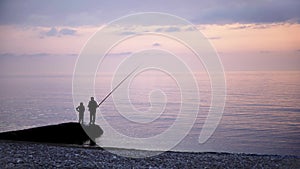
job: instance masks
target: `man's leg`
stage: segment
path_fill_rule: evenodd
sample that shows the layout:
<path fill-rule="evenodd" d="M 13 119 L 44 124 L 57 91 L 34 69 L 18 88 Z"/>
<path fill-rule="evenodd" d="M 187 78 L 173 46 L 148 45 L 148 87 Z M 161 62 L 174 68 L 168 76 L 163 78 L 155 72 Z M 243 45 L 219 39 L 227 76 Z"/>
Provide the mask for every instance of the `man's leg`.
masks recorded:
<path fill-rule="evenodd" d="M 83 113 L 80 113 L 79 123 L 82 123 L 83 125 Z"/>
<path fill-rule="evenodd" d="M 82 124 L 84 124 L 84 111 L 82 114 Z"/>
<path fill-rule="evenodd" d="M 79 113 L 79 123 L 81 123 L 81 113 Z"/>
<path fill-rule="evenodd" d="M 90 114 L 90 124 L 92 124 L 93 113 L 91 111 Z"/>
<path fill-rule="evenodd" d="M 95 115 L 96 113 L 94 111 L 93 116 L 93 124 L 95 124 Z"/>

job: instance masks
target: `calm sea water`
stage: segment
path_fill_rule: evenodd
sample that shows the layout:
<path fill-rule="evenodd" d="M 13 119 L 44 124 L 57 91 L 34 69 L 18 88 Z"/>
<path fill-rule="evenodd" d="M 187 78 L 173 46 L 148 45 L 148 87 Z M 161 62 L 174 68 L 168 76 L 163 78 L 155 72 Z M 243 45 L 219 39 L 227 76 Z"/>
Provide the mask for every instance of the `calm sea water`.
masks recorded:
<path fill-rule="evenodd" d="M 225 109 L 220 124 L 210 139 L 204 144 L 198 144 L 198 138 L 210 106 L 211 94 L 209 78 L 203 73 L 196 73 L 199 86 L 200 104 L 198 116 L 191 131 L 173 150 L 178 151 L 206 151 L 269 154 L 294 155 L 300 155 L 300 72 L 226 72 L 227 92 Z M 0 105 L 0 131 L 7 131 L 72 121 L 77 121 L 77 114 L 74 110 L 72 96 L 72 76 L 45 76 L 41 77 L 35 76 L 27 77 L 0 77 L 1 90 Z M 98 111 L 98 120 L 101 113 L 110 125 L 117 131 L 131 137 L 140 138 L 152 137 L 164 131 L 172 125 L 180 108 L 180 92 L 195 92 L 188 90 L 180 91 L 173 78 L 158 73 L 154 75 L 145 73 L 133 80 L 128 94 L 135 109 L 141 112 L 149 110 L 151 106 L 149 99 L 149 93 L 156 88 L 164 92 L 167 99 L 163 114 L 160 119 L 150 124 L 144 124 L 130 123 L 118 114 L 111 97 L 104 103 Z M 111 84 L 111 75 L 98 75 L 96 81 L 96 97 L 99 102 L 110 90 Z M 115 142 L 120 142 L 120 140 L 107 140 L 109 133 L 104 130 L 104 135 L 96 141 L 102 146 L 113 146 Z M 155 145 L 160 143 L 153 143 L 153 147 L 145 147 L 145 149 L 156 149 Z M 88 122 L 88 113 L 86 112 L 84 121 Z M 130 143 L 124 143 L 127 147 L 134 148 Z M 162 104 L 153 102 L 152 106 L 159 106 Z M 82 101 L 87 104 L 89 98 Z M 129 106 L 124 102 L 124 109 Z M 104 124 L 98 124 L 105 129 Z"/>

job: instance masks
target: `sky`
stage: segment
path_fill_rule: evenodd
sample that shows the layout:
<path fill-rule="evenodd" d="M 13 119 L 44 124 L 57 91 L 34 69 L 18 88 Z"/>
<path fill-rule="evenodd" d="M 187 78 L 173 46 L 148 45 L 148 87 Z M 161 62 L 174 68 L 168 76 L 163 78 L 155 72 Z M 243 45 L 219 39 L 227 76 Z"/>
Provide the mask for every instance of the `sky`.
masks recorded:
<path fill-rule="evenodd" d="M 61 1 L 57 0 L 49 1 L 27 0 L 22 1 L 12 0 L 1 0 L 0 5 L 0 75 L 47 74 L 72 74 L 77 56 L 91 36 L 100 28 L 112 21 L 123 16 L 140 12 L 162 12 L 178 16 L 187 20 L 196 26 L 210 41 L 217 51 L 226 71 L 245 70 L 300 70 L 300 0 L 254 0 L 250 1 L 242 0 L 212 0 L 208 1 L 196 0 L 185 1 L 173 0 L 158 1 L 154 0 L 141 1 L 137 0 L 121 1 L 112 0 L 108 1 Z"/>

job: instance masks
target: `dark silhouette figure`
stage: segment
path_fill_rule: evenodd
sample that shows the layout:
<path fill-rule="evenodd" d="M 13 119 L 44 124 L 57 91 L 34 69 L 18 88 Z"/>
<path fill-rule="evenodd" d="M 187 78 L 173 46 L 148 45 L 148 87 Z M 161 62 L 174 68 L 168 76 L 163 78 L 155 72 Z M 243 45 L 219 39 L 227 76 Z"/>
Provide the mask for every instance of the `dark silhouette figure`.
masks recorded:
<path fill-rule="evenodd" d="M 76 109 L 79 113 L 79 123 L 83 124 L 84 122 L 83 123 L 84 115 L 85 108 L 82 102 L 80 104 Z"/>
<path fill-rule="evenodd" d="M 91 99 L 88 104 L 88 106 L 90 113 L 90 124 L 95 124 L 96 112 L 97 107 L 99 107 L 98 103 L 94 100 L 94 97 L 91 97 Z"/>

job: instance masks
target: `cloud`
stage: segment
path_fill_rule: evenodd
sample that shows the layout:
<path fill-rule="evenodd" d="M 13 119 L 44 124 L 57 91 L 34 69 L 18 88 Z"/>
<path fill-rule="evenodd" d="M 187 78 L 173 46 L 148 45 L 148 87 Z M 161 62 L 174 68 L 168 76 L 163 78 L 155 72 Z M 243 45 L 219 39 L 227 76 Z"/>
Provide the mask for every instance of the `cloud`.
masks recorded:
<path fill-rule="evenodd" d="M 157 32 L 178 32 L 182 30 L 178 27 L 172 26 L 164 28 L 158 28 L 154 31 Z"/>
<path fill-rule="evenodd" d="M 76 30 L 65 28 L 63 30 L 62 28 L 59 32 L 59 34 L 64 35 L 75 35 L 76 34 Z"/>
<path fill-rule="evenodd" d="M 132 54 L 132 52 L 127 51 L 129 52 L 125 52 L 113 53 L 108 53 L 108 56 L 128 56 Z"/>
<path fill-rule="evenodd" d="M 229 29 L 235 30 L 244 29 L 252 28 L 252 25 L 242 25 L 238 26 L 230 27 Z"/>
<path fill-rule="evenodd" d="M 189 27 L 184 30 L 186 31 L 195 31 L 195 27 Z"/>
<path fill-rule="evenodd" d="M 161 46 L 161 44 L 156 42 L 157 43 L 153 43 L 152 46 L 155 47 Z"/>
<path fill-rule="evenodd" d="M 154 31 L 157 32 L 163 32 L 163 28 L 158 28 Z"/>
<path fill-rule="evenodd" d="M 0 24 L 5 25 L 9 24 L 18 25 L 45 26 L 53 27 L 64 26 L 102 25 L 122 16 L 142 11 L 154 11 L 168 13 L 182 17 L 190 21 L 194 24 L 216 24 L 233 23 L 237 22 L 242 23 L 261 23 L 284 22 L 291 21 L 299 23 L 300 15 L 300 0 L 253 0 L 249 1 L 229 0 L 225 3 L 221 0 L 213 0 L 209 1 L 199 0 L 192 0 L 188 2 L 176 0 L 167 0 L 163 2 L 169 5 L 162 5 L 162 2 L 154 0 L 150 1 L 129 0 L 125 2 L 120 2 L 115 0 L 107 1 L 102 1 L 92 0 L 87 3 L 85 1 L 77 0 L 72 1 L 72 6 L 70 6 L 70 1 L 62 1 L 58 0 L 46 1 L 41 1 L 29 0 L 25 1 L 9 0 L 2 0 L 0 3 Z"/>
<path fill-rule="evenodd" d="M 76 33 L 77 31 L 73 29 L 66 28 L 58 29 L 54 27 L 50 28 L 50 30 L 45 32 L 46 31 L 41 31 L 41 38 L 44 38 L 45 36 L 50 37 L 59 37 L 68 35 L 71 36 L 76 35 Z"/>
<path fill-rule="evenodd" d="M 250 24 L 234 24 L 228 28 L 231 30 L 235 30 L 246 29 L 266 29 L 282 25 L 286 24 L 287 26 L 288 24 L 292 25 L 291 23 L 287 23 L 282 22 L 278 23 L 272 23 L 266 24 L 262 23 Z"/>
<path fill-rule="evenodd" d="M 125 31 L 126 32 L 122 32 L 121 35 L 132 35 L 137 34 L 135 32 Z"/>
<path fill-rule="evenodd" d="M 259 0 L 249 1 L 244 1 L 230 0 L 226 4 L 222 3 L 222 5 L 217 5 L 209 9 L 206 9 L 199 13 L 198 16 L 193 19 L 194 22 L 203 23 L 224 23 L 222 24 L 229 23 L 264 23 L 283 22 L 287 22 L 291 20 L 295 21 L 299 23 L 300 21 L 300 12 L 299 14 L 300 1 L 294 0 L 290 0 L 282 1 L 278 0 L 270 1 L 272 0 L 266 1 Z"/>
<path fill-rule="evenodd" d="M 45 32 L 45 35 L 48 36 L 57 36 L 58 34 L 58 30 L 57 29 L 53 27 L 53 29 L 52 27 L 49 31 Z"/>
<path fill-rule="evenodd" d="M 271 27 L 272 25 L 261 24 L 257 24 L 252 27 L 254 29 L 267 29 Z"/>
<path fill-rule="evenodd" d="M 213 40 L 217 40 L 222 38 L 219 36 L 215 36 L 213 37 L 208 37 L 208 39 Z"/>
<path fill-rule="evenodd" d="M 179 32 L 180 30 L 180 28 L 176 27 L 170 27 L 166 29 L 165 28 L 165 32 Z"/>

